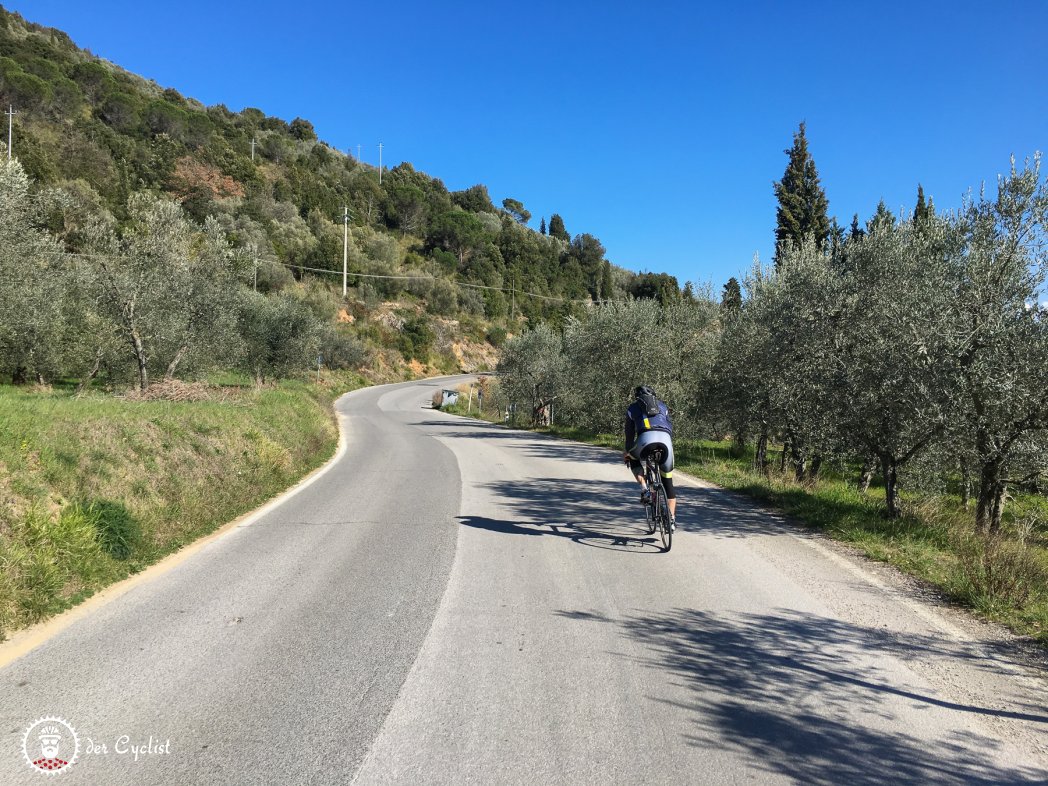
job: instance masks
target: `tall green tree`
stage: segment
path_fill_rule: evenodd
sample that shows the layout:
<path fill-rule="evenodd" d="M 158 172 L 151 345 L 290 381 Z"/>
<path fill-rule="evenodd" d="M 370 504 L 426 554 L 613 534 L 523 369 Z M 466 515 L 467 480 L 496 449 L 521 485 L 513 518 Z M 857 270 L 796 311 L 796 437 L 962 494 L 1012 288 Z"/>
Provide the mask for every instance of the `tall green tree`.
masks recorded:
<path fill-rule="evenodd" d="M 857 241 L 864 237 L 866 233 L 859 223 L 858 212 L 853 215 L 853 220 L 850 227 L 849 240 L 853 241 Z"/>
<path fill-rule="evenodd" d="M 919 224 L 923 222 L 929 217 L 929 213 L 922 184 L 918 184 L 918 188 L 917 201 L 914 214 L 915 223 Z"/>
<path fill-rule="evenodd" d="M 551 215 L 548 230 L 549 236 L 568 242 L 570 241 L 570 236 L 567 231 L 562 217 L 555 213 Z"/>
<path fill-rule="evenodd" d="M 742 294 L 740 285 L 738 281 L 735 277 L 731 277 L 724 286 L 720 305 L 722 314 L 727 317 L 734 317 L 740 312 L 742 304 Z"/>
<path fill-rule="evenodd" d="M 800 244 L 805 237 L 811 237 L 820 251 L 825 245 L 830 232 L 830 223 L 828 215 L 828 201 L 821 185 L 814 161 L 809 152 L 805 125 L 803 121 L 794 137 L 793 146 L 785 151 L 789 159 L 783 178 L 773 185 L 778 202 L 776 218 L 776 246 L 775 263 L 779 264 L 780 250 L 787 243 Z"/>

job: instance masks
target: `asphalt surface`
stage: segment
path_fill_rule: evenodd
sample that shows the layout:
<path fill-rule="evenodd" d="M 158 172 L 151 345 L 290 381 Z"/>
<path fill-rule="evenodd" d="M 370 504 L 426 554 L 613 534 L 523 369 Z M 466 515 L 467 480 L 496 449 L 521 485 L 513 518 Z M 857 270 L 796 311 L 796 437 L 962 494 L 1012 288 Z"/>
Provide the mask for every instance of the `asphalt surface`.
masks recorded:
<path fill-rule="evenodd" d="M 645 531 L 633 481 L 614 453 L 446 415 L 427 407 L 442 382 L 428 381 L 356 391 L 340 400 L 348 449 L 322 477 L 258 520 L 230 531 L 173 569 L 102 606 L 0 671 L 0 784 L 43 783 L 50 776 L 75 784 L 345 783 L 564 784 L 654 783 L 957 784 L 1048 783 L 1048 684 L 988 637 L 913 596 L 884 573 L 726 492 L 679 478 L 678 532 L 667 555 Z M 54 777 L 35 772 L 23 758 L 22 739 L 29 724 L 46 715 L 62 718 L 78 731 L 79 760 Z"/>

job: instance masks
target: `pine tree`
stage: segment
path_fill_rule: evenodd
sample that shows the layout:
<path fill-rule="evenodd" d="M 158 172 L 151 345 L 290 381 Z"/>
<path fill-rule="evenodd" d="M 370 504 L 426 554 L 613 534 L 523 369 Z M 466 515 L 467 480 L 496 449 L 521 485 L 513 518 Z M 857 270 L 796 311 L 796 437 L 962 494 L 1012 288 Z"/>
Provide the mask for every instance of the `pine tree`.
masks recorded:
<path fill-rule="evenodd" d="M 546 235 L 547 231 L 546 223 L 544 216 L 541 218 L 539 231 L 541 235 Z"/>
<path fill-rule="evenodd" d="M 790 158 L 782 179 L 774 184 L 775 193 L 778 200 L 775 262 L 779 262 L 779 247 L 786 242 L 798 243 L 806 236 L 813 237 L 819 249 L 824 247 L 830 232 L 830 222 L 828 216 L 828 201 L 820 184 L 815 164 L 808 150 L 806 135 L 806 125 L 802 122 L 794 139 L 793 147 L 785 151 Z"/>

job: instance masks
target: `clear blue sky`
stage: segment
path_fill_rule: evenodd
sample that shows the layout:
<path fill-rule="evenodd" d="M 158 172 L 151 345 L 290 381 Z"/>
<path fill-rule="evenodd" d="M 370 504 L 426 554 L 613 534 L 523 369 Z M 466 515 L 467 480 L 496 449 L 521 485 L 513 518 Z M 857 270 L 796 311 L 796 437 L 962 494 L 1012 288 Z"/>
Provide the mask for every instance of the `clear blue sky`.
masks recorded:
<path fill-rule="evenodd" d="M 711 281 L 716 288 L 749 268 L 753 254 L 771 258 L 775 217 L 772 182 L 782 176 L 793 134 L 803 119 L 832 213 L 846 226 L 856 211 L 865 222 L 882 197 L 893 210 L 913 209 L 918 181 L 940 209 L 957 208 L 964 193 L 1006 170 L 1012 152 L 1020 159 L 1048 146 L 1048 0 L 830 2 L 530 2 L 282 2 L 223 0 L 153 3 L 140 0 L 0 0 L 29 20 L 65 30 L 79 46 L 206 104 L 223 103 L 235 111 L 250 105 L 287 120 L 300 116 L 313 122 L 322 140 L 376 163 L 378 141 L 385 144 L 384 164 L 407 160 L 455 190 L 484 182 L 497 205 L 506 196 L 520 199 L 535 217 L 560 212 L 570 233 L 590 232 L 602 239 L 610 261 L 628 268 L 671 272 L 681 280 Z"/>

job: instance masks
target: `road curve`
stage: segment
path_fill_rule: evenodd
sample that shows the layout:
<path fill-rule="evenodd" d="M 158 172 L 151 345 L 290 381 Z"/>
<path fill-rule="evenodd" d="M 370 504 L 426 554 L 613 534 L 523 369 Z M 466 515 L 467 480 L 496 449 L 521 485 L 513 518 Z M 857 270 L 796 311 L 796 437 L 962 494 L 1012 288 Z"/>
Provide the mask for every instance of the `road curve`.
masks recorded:
<path fill-rule="evenodd" d="M 644 533 L 631 479 L 612 452 L 448 416 L 427 407 L 444 380 L 362 389 L 339 399 L 347 450 L 322 477 L 249 525 L 233 529 L 169 571 L 102 606 L 0 672 L 0 784 L 44 783 L 22 754 L 23 733 L 40 716 L 61 717 L 78 731 L 80 758 L 62 773 L 63 782 L 88 784 L 323 783 L 624 783 L 987 784 L 1048 782 L 1048 708 L 1046 683 L 978 634 L 901 591 L 880 572 L 726 492 L 680 479 L 679 530 L 669 555 Z"/>

